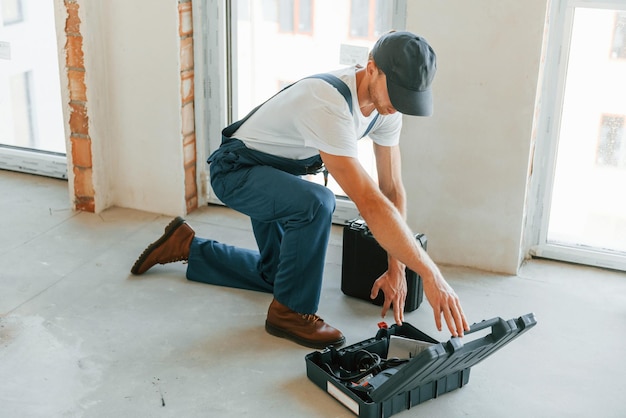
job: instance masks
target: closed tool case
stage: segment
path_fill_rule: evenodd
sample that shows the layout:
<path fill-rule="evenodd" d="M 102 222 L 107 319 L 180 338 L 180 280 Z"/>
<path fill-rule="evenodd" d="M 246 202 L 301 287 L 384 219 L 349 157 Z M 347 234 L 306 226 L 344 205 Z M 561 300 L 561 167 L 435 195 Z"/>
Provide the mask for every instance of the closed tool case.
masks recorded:
<path fill-rule="evenodd" d="M 346 295 L 368 301 L 380 306 L 384 304 L 384 296 L 382 290 L 374 300 L 370 299 L 371 290 L 374 283 L 387 269 L 388 265 L 387 252 L 379 245 L 363 219 L 354 219 L 344 226 L 343 235 L 342 269 L 341 290 Z M 423 300 L 423 287 L 421 277 L 407 267 L 406 271 L 407 289 L 407 296 L 405 302 L 405 312 L 409 312 L 417 309 Z M 427 237 L 423 234 L 417 234 L 415 238 L 425 251 L 427 246 Z"/>
<path fill-rule="evenodd" d="M 338 350 L 333 347 L 308 354 L 305 358 L 308 378 L 361 418 L 378 418 L 387 417 L 462 387 L 469 382 L 470 368 L 504 346 L 536 324 L 535 316 L 531 313 L 508 321 L 496 318 L 473 325 L 464 338 L 453 338 L 444 343 L 435 340 L 409 324 L 386 326 L 382 323 L 375 337 Z M 480 330 L 490 330 L 490 334 L 473 339 L 471 334 Z"/>

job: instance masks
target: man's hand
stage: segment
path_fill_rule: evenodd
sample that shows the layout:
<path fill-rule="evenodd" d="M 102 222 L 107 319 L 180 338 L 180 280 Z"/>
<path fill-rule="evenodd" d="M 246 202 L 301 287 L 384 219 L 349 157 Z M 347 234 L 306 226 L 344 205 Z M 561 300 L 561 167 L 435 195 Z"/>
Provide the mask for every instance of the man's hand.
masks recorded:
<path fill-rule="evenodd" d="M 370 298 L 374 300 L 382 289 L 384 296 L 384 303 L 382 309 L 382 317 L 384 318 L 391 305 L 393 305 L 394 321 L 400 326 L 404 320 L 404 310 L 407 293 L 407 287 L 404 268 L 391 268 L 376 280 L 372 288 Z"/>
<path fill-rule="evenodd" d="M 445 280 L 438 270 L 429 277 L 422 277 L 424 285 L 424 292 L 433 310 L 436 324 L 438 330 L 442 331 L 442 323 L 441 319 L 442 313 L 450 332 L 455 337 L 463 337 L 463 330 L 468 331 L 469 327 L 458 297 L 454 291 Z"/>

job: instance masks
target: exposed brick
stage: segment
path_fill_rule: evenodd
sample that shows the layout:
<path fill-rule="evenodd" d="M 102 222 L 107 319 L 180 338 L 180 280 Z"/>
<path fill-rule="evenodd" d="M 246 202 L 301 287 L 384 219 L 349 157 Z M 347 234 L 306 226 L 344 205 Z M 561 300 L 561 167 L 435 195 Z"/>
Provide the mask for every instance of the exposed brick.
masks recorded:
<path fill-rule="evenodd" d="M 69 69 L 68 72 L 70 99 L 70 100 L 86 102 L 87 98 L 86 97 L 85 71 L 76 69 Z"/>
<path fill-rule="evenodd" d="M 67 67 L 74 68 L 84 68 L 83 41 L 82 36 L 72 35 L 67 35 L 66 52 L 66 63 Z"/>
<path fill-rule="evenodd" d="M 76 166 L 73 168 L 74 176 L 74 193 L 76 197 L 92 197 L 96 194 L 93 187 L 93 181 L 92 179 L 93 173 L 91 168 L 81 168 Z"/>
<path fill-rule="evenodd" d="M 198 201 L 197 196 L 196 196 L 186 200 L 186 208 L 188 213 L 189 213 L 198 208 Z"/>
<path fill-rule="evenodd" d="M 195 164 L 196 160 L 196 147 L 195 136 L 193 134 L 185 138 L 183 145 L 184 161 L 184 166 L 186 167 L 191 164 Z"/>
<path fill-rule="evenodd" d="M 83 168 L 92 168 L 92 163 L 91 139 L 87 138 L 82 138 L 74 136 L 71 136 L 71 147 L 72 161 L 75 166 Z"/>
<path fill-rule="evenodd" d="M 181 72 L 183 71 L 192 69 L 194 64 L 193 44 L 193 40 L 192 36 L 187 38 L 181 39 L 180 51 L 181 57 Z"/>
<path fill-rule="evenodd" d="M 75 209 L 79 211 L 84 211 L 93 213 L 94 211 L 95 213 L 95 201 L 93 197 L 88 197 L 82 196 L 76 198 L 74 204 L 75 202 Z"/>
<path fill-rule="evenodd" d="M 72 134 L 77 134 L 88 135 L 88 119 L 86 107 L 84 104 L 82 104 L 71 102 L 70 105 L 70 121 L 69 119 L 70 130 Z"/>
<path fill-rule="evenodd" d="M 195 134 L 195 132 L 192 132 L 192 133 L 183 137 L 183 145 L 185 146 L 192 143 L 195 143 L 196 139 Z"/>
<path fill-rule="evenodd" d="M 178 9 L 179 13 L 179 33 L 181 37 L 186 36 L 190 36 L 193 32 L 192 2 L 185 2 L 183 3 L 179 3 Z"/>
<path fill-rule="evenodd" d="M 193 69 L 188 71 L 181 72 L 181 99 L 183 104 L 193 100 L 194 98 L 194 73 Z"/>
<path fill-rule="evenodd" d="M 80 34 L 80 25 L 81 21 L 80 21 L 78 13 L 79 7 L 78 3 L 72 2 L 67 2 L 65 3 L 68 14 L 66 21 L 65 32 L 67 34 Z"/>
<path fill-rule="evenodd" d="M 190 102 L 182 106 L 182 130 L 183 136 L 185 136 L 195 132 L 195 126 L 194 103 Z"/>
<path fill-rule="evenodd" d="M 196 177 L 196 169 L 195 164 L 190 166 L 185 169 L 185 196 L 187 200 L 193 197 L 197 196 Z"/>
<path fill-rule="evenodd" d="M 70 117 L 69 123 L 72 161 L 73 161 L 74 209 L 84 211 L 95 212 L 95 192 L 93 184 L 91 141 L 88 135 L 88 117 L 86 105 L 86 90 L 84 64 L 83 39 L 80 31 L 79 4 L 76 0 L 64 0 L 67 15 L 65 25 L 66 42 L 65 47 L 65 64 L 68 78 Z"/>

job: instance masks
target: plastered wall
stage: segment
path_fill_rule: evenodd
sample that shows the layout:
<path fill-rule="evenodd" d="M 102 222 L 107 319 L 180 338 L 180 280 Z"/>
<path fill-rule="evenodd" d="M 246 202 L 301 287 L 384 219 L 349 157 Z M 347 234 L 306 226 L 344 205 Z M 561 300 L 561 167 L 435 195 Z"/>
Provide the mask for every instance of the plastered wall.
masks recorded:
<path fill-rule="evenodd" d="M 65 108 L 70 194 L 75 209 L 99 212 L 113 205 L 172 215 L 183 215 L 197 207 L 195 136 L 193 113 L 193 34 L 190 0 L 109 0 L 103 3 L 85 0 L 56 0 L 56 13 L 59 41 L 63 93 Z"/>
<path fill-rule="evenodd" d="M 438 72 L 434 83 L 435 112 L 431 118 L 405 118 L 405 126 L 401 140 L 403 155 L 403 171 L 408 191 L 408 220 L 412 228 L 429 234 L 429 254 L 440 263 L 469 266 L 487 270 L 515 274 L 520 264 L 520 250 L 524 220 L 525 198 L 533 131 L 533 121 L 539 76 L 547 1 L 485 0 L 468 2 L 461 0 L 431 1 L 418 0 L 407 2 L 407 28 L 426 37 L 438 54 Z"/>

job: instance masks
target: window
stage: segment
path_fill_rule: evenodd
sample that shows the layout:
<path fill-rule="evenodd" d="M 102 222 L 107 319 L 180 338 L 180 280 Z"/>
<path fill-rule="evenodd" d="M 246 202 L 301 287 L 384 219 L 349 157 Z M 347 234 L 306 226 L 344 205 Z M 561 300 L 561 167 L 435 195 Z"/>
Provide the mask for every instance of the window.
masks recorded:
<path fill-rule="evenodd" d="M 622 116 L 611 116 L 603 115 L 601 123 L 597 152 L 596 164 L 602 166 L 609 166 L 621 168 L 626 168 L 626 143 L 624 138 L 625 124 L 626 117 Z"/>
<path fill-rule="evenodd" d="M 57 33 L 55 26 L 55 1 L 0 0 L 0 39 L 3 43 L 3 54 L 11 53 L 9 60 L 0 59 L 0 168 L 62 178 L 67 178 L 66 161 L 66 147 L 58 60 Z"/>
<path fill-rule="evenodd" d="M 615 12 L 615 20 L 611 52 L 611 57 L 618 59 L 626 59 L 626 11 Z"/>
<path fill-rule="evenodd" d="M 350 19 L 350 36 L 356 38 L 364 38 L 374 40 L 392 27 L 393 6 L 393 2 L 384 0 L 351 0 Z"/>
<path fill-rule="evenodd" d="M 203 92 L 198 92 L 198 97 L 205 95 L 206 101 L 197 103 L 197 112 L 209 115 L 206 121 L 199 119 L 197 130 L 205 139 L 202 143 L 207 155 L 220 145 L 220 131 L 228 124 L 243 117 L 253 108 L 273 95 L 284 86 L 309 75 L 338 69 L 346 65 L 366 64 L 368 52 L 377 38 L 357 38 L 350 36 L 350 1 L 278 0 L 226 0 L 224 4 L 227 17 L 223 35 L 219 30 L 207 31 L 207 38 L 199 39 L 195 45 L 205 51 L 201 59 L 205 65 L 197 71 L 206 71 L 205 85 L 196 84 L 196 88 L 202 88 Z M 401 0 L 386 0 L 371 4 L 385 11 L 371 26 L 373 35 L 376 31 L 383 33 L 393 28 L 401 30 L 405 27 L 405 2 Z M 334 220 L 341 223 L 358 215 L 354 203 L 345 197 L 330 176 L 328 185 L 338 196 Z M 194 3 L 208 28 L 220 28 L 220 21 L 211 8 L 207 8 L 208 3 L 214 4 L 213 0 L 202 0 Z M 375 166 L 372 162 L 373 148 L 369 139 L 364 137 L 359 143 L 360 159 L 364 167 L 375 177 Z M 209 186 L 207 198 L 209 202 L 220 203 L 213 196 Z M 367 14 L 374 19 L 376 7 Z M 215 55 L 223 58 L 223 64 L 214 59 Z M 388 20 L 388 27 L 377 26 Z M 323 181 L 320 174 L 314 181 Z M 307 36 L 297 36 L 303 33 Z"/>
<path fill-rule="evenodd" d="M 11 102 L 14 139 L 16 145 L 23 147 L 30 148 L 35 147 L 35 140 L 32 93 L 32 72 L 29 71 L 11 76 L 9 81 Z"/>
<path fill-rule="evenodd" d="M 8 25 L 22 22 L 24 19 L 23 13 L 22 0 L 1 0 L 1 4 L 2 20 L 4 25 Z"/>
<path fill-rule="evenodd" d="M 304 34 L 311 34 L 313 31 L 313 0 L 278 0 L 278 20 L 280 32 L 290 32 Z"/>
<path fill-rule="evenodd" d="M 626 89 L 626 73 L 623 69 L 624 62 L 614 60 L 624 52 L 624 19 L 623 2 L 608 0 L 597 6 L 587 1 L 584 8 L 578 0 L 566 0 L 552 4 L 550 28 L 551 32 L 546 55 L 546 77 L 542 94 L 541 119 L 535 154 L 536 169 L 533 181 L 543 198 L 534 209 L 539 215 L 531 214 L 530 218 L 536 229 L 531 254 L 536 256 L 617 269 L 626 271 L 626 195 L 623 191 L 626 187 L 626 102 L 622 93 Z"/>

